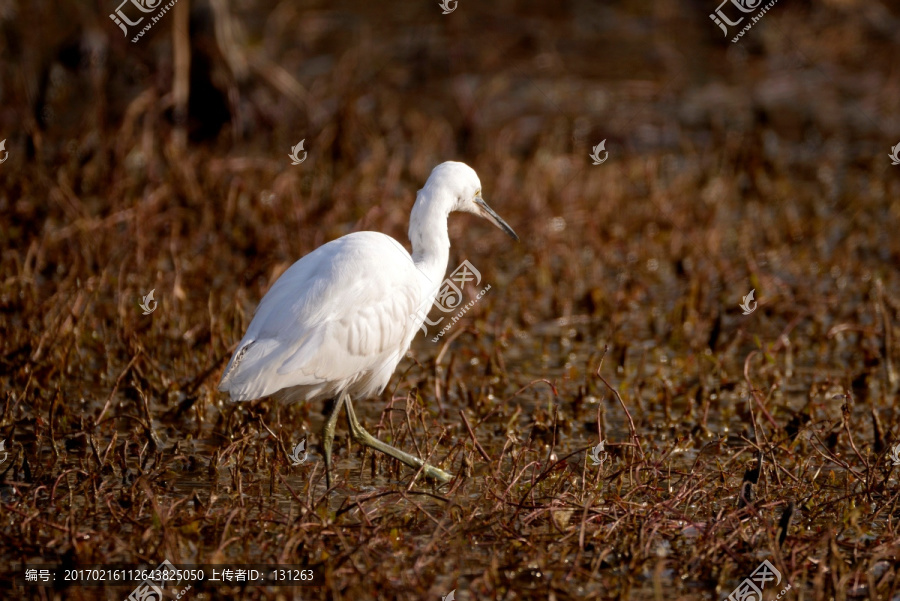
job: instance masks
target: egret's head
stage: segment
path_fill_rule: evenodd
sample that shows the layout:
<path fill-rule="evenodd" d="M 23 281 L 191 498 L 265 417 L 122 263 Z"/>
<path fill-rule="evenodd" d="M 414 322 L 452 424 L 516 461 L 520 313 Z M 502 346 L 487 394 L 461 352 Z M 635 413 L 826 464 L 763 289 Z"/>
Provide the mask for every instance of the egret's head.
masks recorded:
<path fill-rule="evenodd" d="M 432 186 L 441 188 L 455 200 L 455 204 L 451 207 L 450 211 L 462 211 L 476 214 L 488 220 L 515 240 L 520 240 L 514 231 L 485 201 L 482 196 L 481 183 L 475 171 L 465 163 L 450 161 L 436 165 L 426 183 L 425 190 Z"/>

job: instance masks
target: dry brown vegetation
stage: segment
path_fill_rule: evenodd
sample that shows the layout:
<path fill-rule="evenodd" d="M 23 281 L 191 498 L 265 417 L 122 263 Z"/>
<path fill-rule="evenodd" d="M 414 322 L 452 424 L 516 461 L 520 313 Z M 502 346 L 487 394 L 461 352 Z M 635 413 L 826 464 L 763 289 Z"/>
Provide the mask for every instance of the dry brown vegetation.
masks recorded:
<path fill-rule="evenodd" d="M 0 467 L 0 578 L 22 577 L 14 563 L 308 564 L 319 570 L 320 587 L 292 589 L 195 586 L 186 598 L 439 599 L 456 588 L 456 599 L 723 599 L 766 558 L 780 571 L 787 599 L 899 598 L 900 486 L 889 453 L 900 440 L 898 390 L 900 291 L 900 170 L 886 156 L 900 138 L 899 13 L 895 5 L 862 1 L 780 2 L 735 45 L 708 19 L 716 0 L 678 3 L 460 3 L 445 17 L 436 2 L 394 4 L 183 0 L 136 44 L 106 17 L 116 2 L 70 3 L 0 1 L 0 126 L 10 158 L 1 165 L 0 432 L 8 455 Z M 470 215 L 451 216 L 452 266 L 468 258 L 492 289 L 438 345 L 419 337 L 382 398 L 356 402 L 368 431 L 457 475 L 448 486 L 434 487 L 404 467 L 349 443 L 343 420 L 338 427 L 336 487 L 326 493 L 318 442 L 322 407 L 261 402 L 235 405 L 214 390 L 222 369 L 268 286 L 293 261 L 332 238 L 366 228 L 403 240 L 415 192 L 436 163 L 462 159 L 479 171 L 487 199 L 522 236 L 519 245 Z M 15 594 L 31 598 L 124 599 L 131 587 L 49 589 L 27 584 Z M 286 455 L 308 433 L 312 460 L 294 468 Z M 610 159 L 593 167 L 587 154 L 604 138 Z M 292 167 L 286 153 L 302 138 L 309 155 Z M 737 305 L 752 288 L 760 304 L 746 317 Z M 152 288 L 159 305 L 149 316 L 137 304 Z M 601 439 L 608 453 L 599 467 L 587 455 Z"/>

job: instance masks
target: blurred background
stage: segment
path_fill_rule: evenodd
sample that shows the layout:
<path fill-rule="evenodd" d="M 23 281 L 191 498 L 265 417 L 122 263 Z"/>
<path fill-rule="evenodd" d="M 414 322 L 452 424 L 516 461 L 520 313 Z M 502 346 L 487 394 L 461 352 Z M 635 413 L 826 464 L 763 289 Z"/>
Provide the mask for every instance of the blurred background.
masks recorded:
<path fill-rule="evenodd" d="M 291 432 L 283 444 L 322 425 L 318 407 L 232 407 L 214 390 L 223 367 L 264 292 L 291 263 L 323 243 L 355 230 L 381 230 L 406 244 L 409 210 L 432 167 L 445 160 L 463 160 L 479 172 L 486 200 L 523 238 L 519 245 L 471 215 L 450 217 L 451 268 L 468 259 L 493 288 L 439 345 L 419 337 L 383 399 L 418 393 L 430 426 L 454 472 L 479 460 L 457 415 L 461 409 L 480 422 L 488 455 L 502 457 L 511 443 L 543 462 L 610 439 L 627 451 L 628 425 L 617 401 L 594 377 L 599 367 L 624 394 L 645 444 L 686 470 L 710 441 L 759 439 L 746 399 L 755 398 L 774 437 L 809 423 L 841 423 L 844 407 L 874 454 L 896 440 L 900 301 L 900 170 L 889 157 L 900 136 L 900 5 L 874 0 L 780 0 L 737 39 L 754 14 L 713 0 L 565 2 L 452 1 L 447 15 L 436 0 L 395 3 L 179 0 L 166 12 L 159 0 L 59 2 L 0 0 L 0 134 L 8 154 L 0 166 L 0 378 L 5 399 L 0 432 L 12 453 L 4 481 L 51 485 L 65 467 L 83 466 L 93 447 L 123 450 L 112 495 L 144 495 L 125 476 L 149 438 L 174 461 L 222 462 L 261 412 Z M 659 598 L 661 582 L 678 585 L 666 593 L 713 598 L 757 566 L 754 543 L 731 552 L 686 547 L 680 529 L 664 544 L 606 540 L 614 555 L 596 559 L 592 574 L 545 588 L 539 573 L 571 569 L 557 554 L 511 545 L 498 552 L 511 577 L 466 543 L 473 531 L 459 530 L 459 558 L 431 544 L 428 520 L 406 546 L 394 539 L 394 554 L 346 554 L 360 565 L 392 566 L 370 581 L 335 572 L 330 594 L 444 595 L 460 581 L 490 598 L 562 598 L 613 591 Z M 159 560 L 159 546 L 121 543 L 139 531 L 70 541 L 6 525 L 6 559 Z M 712 502 L 683 508 L 697 524 L 733 502 L 745 463 L 756 451 L 742 447 L 732 470 L 706 493 Z M 223 552 L 219 521 L 208 528 L 163 538 L 171 561 Z M 580 524 L 534 518 L 526 527 L 575 543 L 582 559 L 598 524 Z M 107 529 L 112 518 L 35 494 L 28 512 L 70 515 L 86 528 Z M 834 556 L 835 579 L 814 579 L 815 564 L 791 563 L 793 578 L 822 594 L 848 590 L 839 554 Z M 164 501 L 191 496 L 215 514 L 209 483 L 154 487 Z M 824 547 L 836 514 L 810 511 L 808 552 Z M 844 534 L 876 543 L 888 527 L 863 509 L 873 531 Z M 780 491 L 774 504 L 807 500 L 819 492 Z M 610 558 L 631 559 L 627 570 L 596 576 Z M 276 551 L 244 548 L 237 557 L 272 560 Z M 148 317 L 137 306 L 151 289 L 159 307 Z M 719 9 L 741 25 L 722 29 L 709 17 Z M 23 488 L 5 485 L 4 503 L 23 503 Z M 351 472 L 349 487 L 372 485 L 374 474 Z M 745 316 L 738 305 L 752 289 L 759 308 Z M 370 423 L 379 420 L 381 401 L 359 410 Z M 288 155 L 301 140 L 307 157 L 297 166 Z M 514 527 L 519 507 L 494 508 Z M 282 509 L 293 501 L 286 491 L 268 491 Z M 649 577 L 639 557 L 663 566 Z M 835 453 L 851 441 L 832 432 Z M 588 156 L 602 142 L 601 165 Z"/>

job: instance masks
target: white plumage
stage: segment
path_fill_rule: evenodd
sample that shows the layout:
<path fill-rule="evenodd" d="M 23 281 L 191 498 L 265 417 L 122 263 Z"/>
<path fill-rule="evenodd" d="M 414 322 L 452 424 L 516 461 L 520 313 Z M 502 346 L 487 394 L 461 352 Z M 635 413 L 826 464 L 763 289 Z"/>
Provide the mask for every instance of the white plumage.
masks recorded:
<path fill-rule="evenodd" d="M 350 398 L 365 398 L 381 392 L 422 324 L 447 270 L 450 246 L 446 222 L 451 211 L 473 212 L 486 218 L 518 240 L 514 232 L 481 198 L 481 185 L 475 171 L 463 163 L 446 162 L 435 167 L 417 198 L 411 214 L 409 235 L 413 250 L 412 256 L 395 239 L 377 232 L 355 232 L 323 245 L 294 263 L 273 285 L 261 301 L 247 331 L 226 368 L 218 389 L 228 392 L 233 400 L 244 401 L 274 395 L 284 399 L 312 401 L 334 398 L 338 400 L 326 426 L 325 439 L 326 469 L 330 463 L 330 441 L 338 411 L 346 403 L 353 437 L 445 481 L 449 475 L 370 437 L 361 427 L 357 431 Z"/>
<path fill-rule="evenodd" d="M 264 297 L 223 378 L 219 389 L 229 391 L 233 400 L 251 400 L 285 390 L 291 400 L 312 400 L 334 397 L 345 389 L 354 399 L 380 393 L 387 384 L 402 354 L 406 350 L 421 323 L 413 323 L 410 317 L 425 298 L 431 283 L 415 266 L 406 250 L 390 237 L 376 232 L 357 232 L 325 244 L 295 263 L 276 282 Z"/>

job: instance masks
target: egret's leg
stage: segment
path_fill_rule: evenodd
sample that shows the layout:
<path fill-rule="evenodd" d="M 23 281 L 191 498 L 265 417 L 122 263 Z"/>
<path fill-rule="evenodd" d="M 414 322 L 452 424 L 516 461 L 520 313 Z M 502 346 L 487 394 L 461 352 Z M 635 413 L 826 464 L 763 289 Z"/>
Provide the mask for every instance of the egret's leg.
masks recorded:
<path fill-rule="evenodd" d="M 326 482 L 329 489 L 331 486 L 331 464 L 332 448 L 336 424 L 341 409 L 345 401 L 345 393 L 341 393 L 335 401 L 332 411 L 324 425 L 323 432 L 323 448 L 325 460 Z"/>
<path fill-rule="evenodd" d="M 420 459 L 380 441 L 363 429 L 358 420 L 353 409 L 351 400 L 348 395 L 346 403 L 349 425 L 352 437 L 359 443 L 382 452 L 398 460 L 412 468 L 417 469 L 421 468 L 427 476 L 444 483 L 449 482 L 452 478 L 451 474 L 425 463 Z"/>

